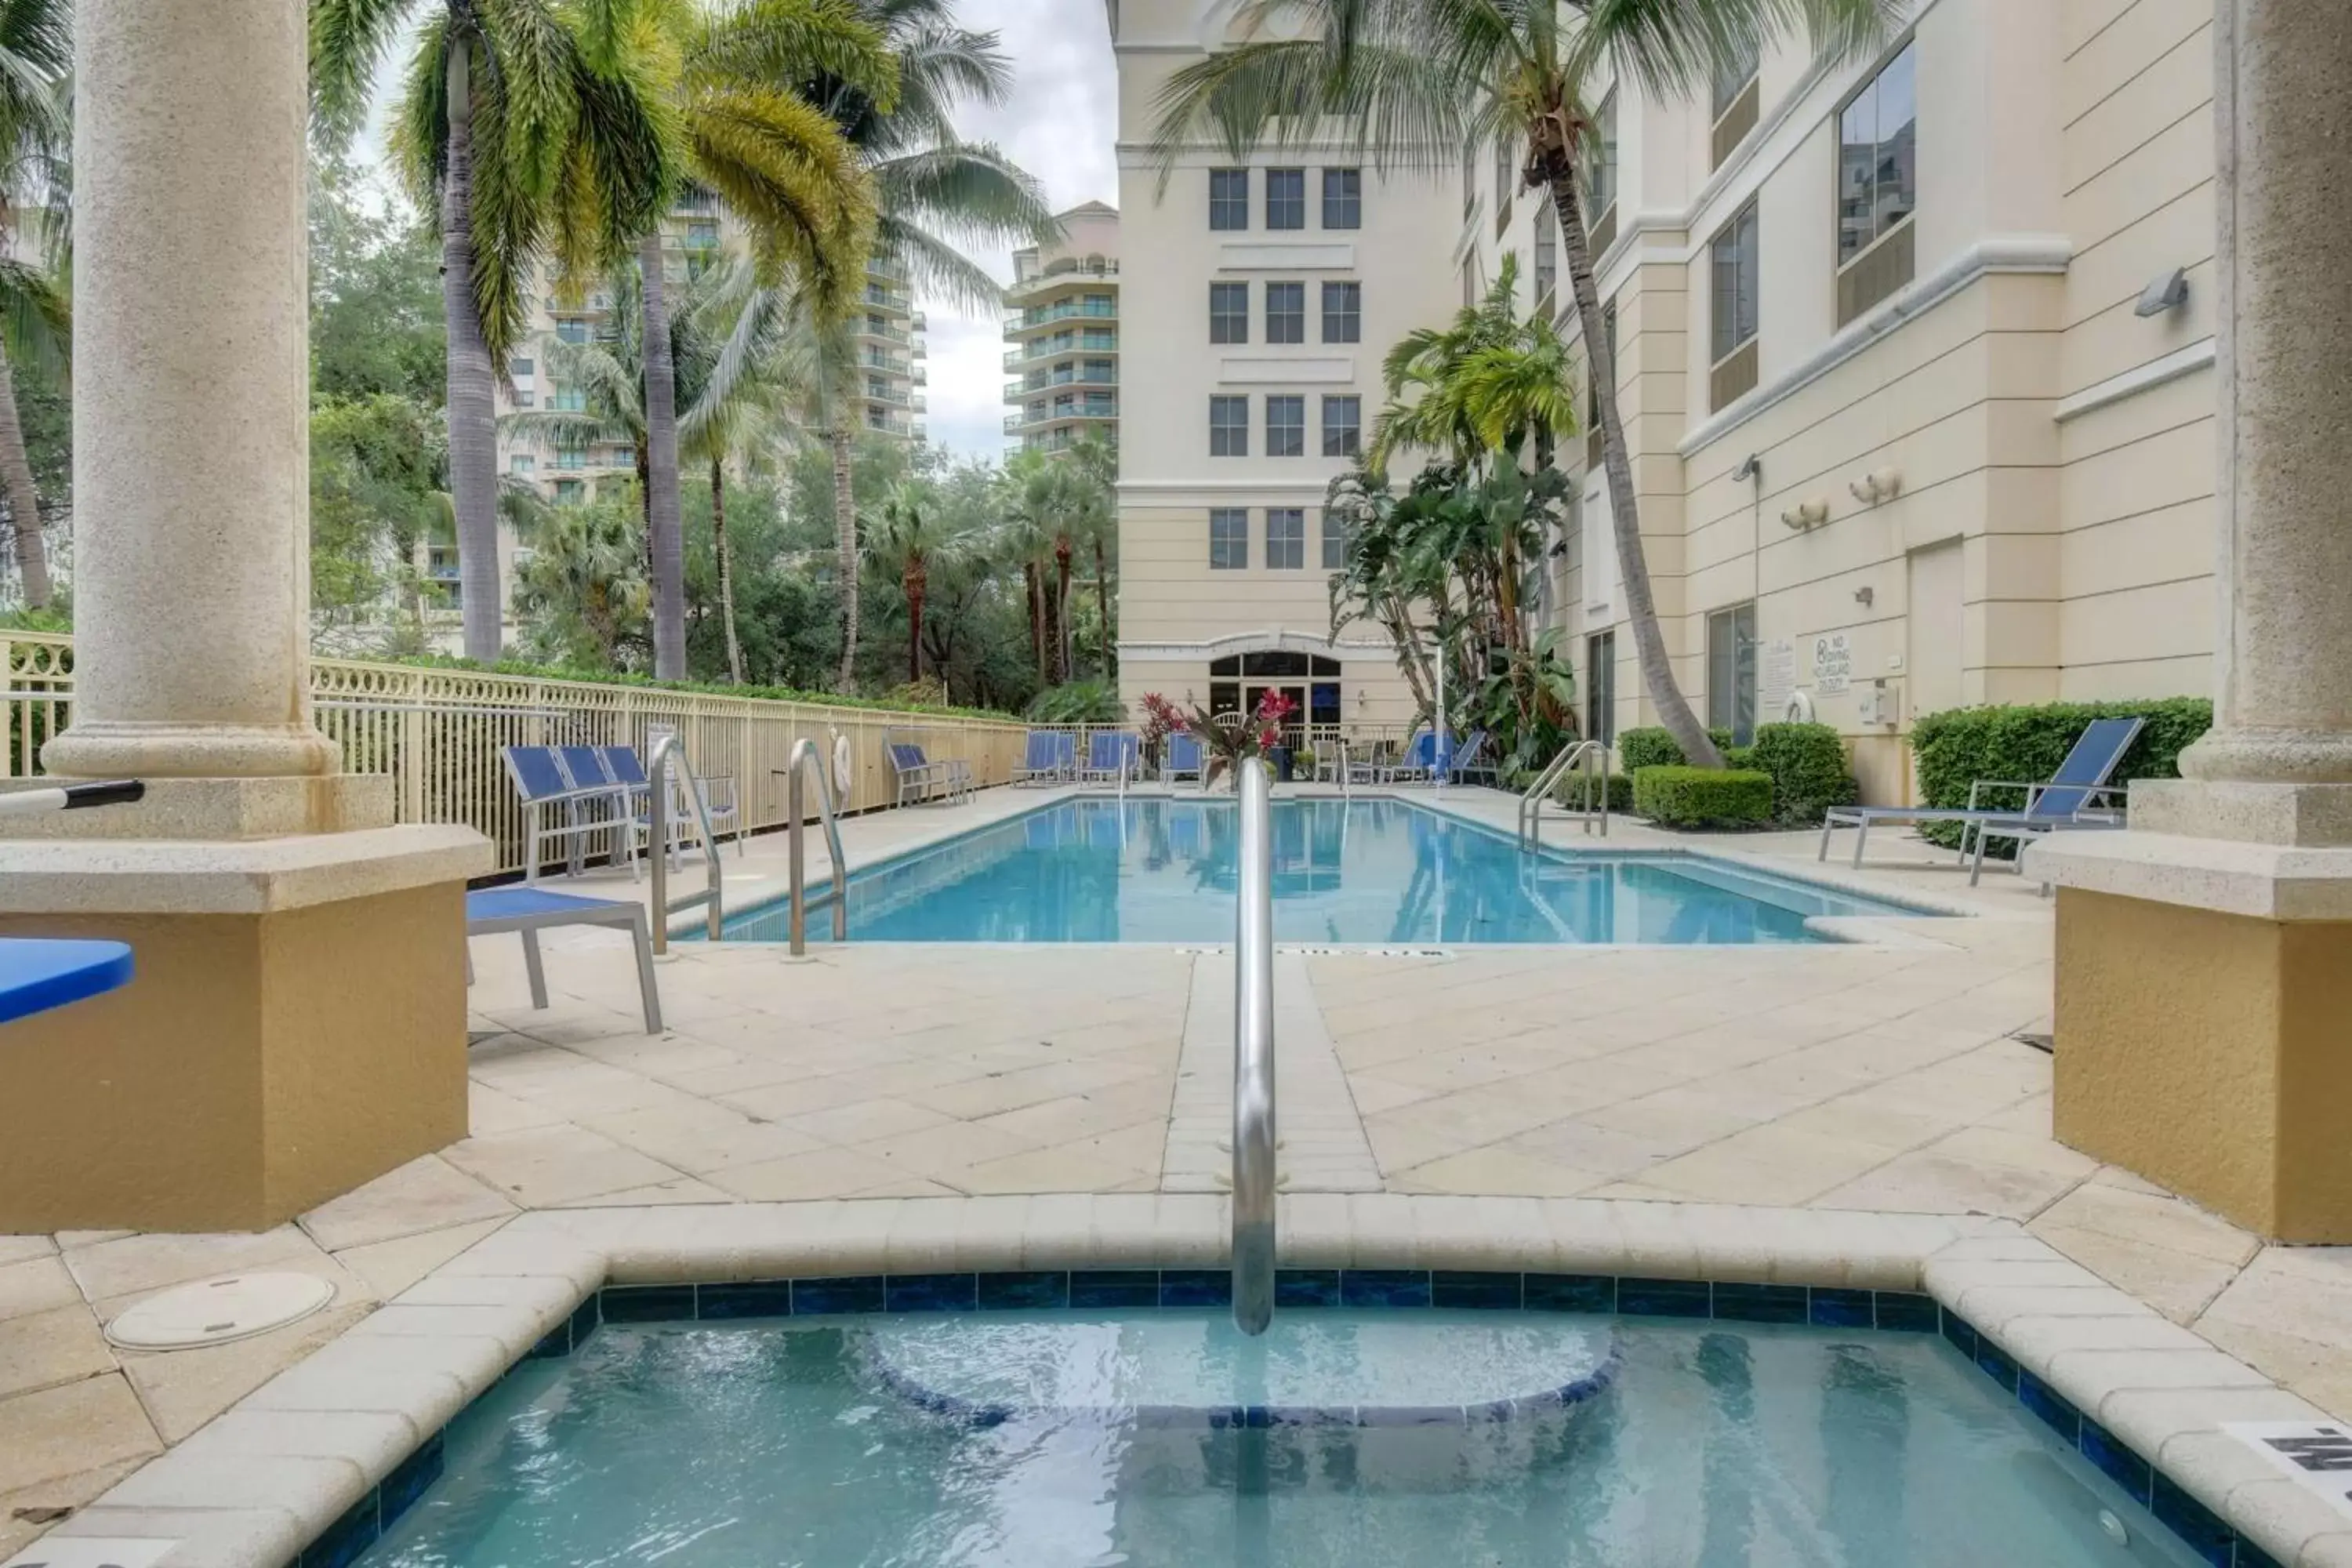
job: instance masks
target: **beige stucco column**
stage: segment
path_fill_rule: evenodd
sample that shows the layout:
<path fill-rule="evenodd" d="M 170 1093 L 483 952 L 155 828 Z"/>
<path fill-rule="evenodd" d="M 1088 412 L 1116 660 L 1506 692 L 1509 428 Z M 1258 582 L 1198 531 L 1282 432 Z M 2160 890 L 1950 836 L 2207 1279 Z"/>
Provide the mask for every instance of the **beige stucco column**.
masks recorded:
<path fill-rule="evenodd" d="M 236 777 L 332 774 L 337 751 L 310 723 L 308 696 L 306 99 L 304 7 L 280 0 L 226 0 L 201 5 L 83 0 L 77 13 L 75 521 L 76 702 L 72 730 L 45 749 L 50 771 L 80 776 Z"/>
<path fill-rule="evenodd" d="M 2317 195 L 2352 184 L 2352 7 L 2295 0 L 2218 0 L 2216 13 L 2221 405 L 2217 543 L 2221 639 L 2214 731 L 2182 755 L 2182 781 L 2133 786 L 2130 832 L 2063 836 L 2030 851 L 2027 868 L 2059 884 L 2055 1122 L 2062 1140 L 2151 1177 L 2273 1237 L 2312 1242 L 2352 1242 L 2352 292 L 2343 265 L 2352 247 L 2352 206 Z"/>
<path fill-rule="evenodd" d="M 306 39 L 300 0 L 79 0 L 77 21 L 76 695 L 69 729 L 43 751 L 53 773 L 144 778 L 143 804 L 12 820 L 0 843 L 0 936 L 112 938 L 131 945 L 135 976 L 123 990 L 8 1025 L 0 1110 L 0 1233 L 87 1227 L 221 1230 L 273 1226 L 467 1132 L 463 888 L 491 863 L 487 841 L 467 827 L 393 825 L 392 778 L 340 774 L 337 748 L 311 724 L 308 689 Z"/>

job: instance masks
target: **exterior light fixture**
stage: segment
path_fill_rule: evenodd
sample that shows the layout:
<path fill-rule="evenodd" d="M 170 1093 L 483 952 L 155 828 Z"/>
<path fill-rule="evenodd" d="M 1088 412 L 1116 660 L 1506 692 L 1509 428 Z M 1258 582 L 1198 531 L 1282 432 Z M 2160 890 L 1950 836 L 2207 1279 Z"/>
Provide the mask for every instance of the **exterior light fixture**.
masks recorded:
<path fill-rule="evenodd" d="M 1760 479 L 1761 463 L 1759 455 L 1750 453 L 1732 473 L 1731 478 L 1736 483 Z"/>
<path fill-rule="evenodd" d="M 2164 314 L 2186 305 L 2189 295 L 2189 286 L 2185 268 L 2177 267 L 2150 281 L 2136 304 L 2135 314 L 2141 318 L 2150 318 Z"/>

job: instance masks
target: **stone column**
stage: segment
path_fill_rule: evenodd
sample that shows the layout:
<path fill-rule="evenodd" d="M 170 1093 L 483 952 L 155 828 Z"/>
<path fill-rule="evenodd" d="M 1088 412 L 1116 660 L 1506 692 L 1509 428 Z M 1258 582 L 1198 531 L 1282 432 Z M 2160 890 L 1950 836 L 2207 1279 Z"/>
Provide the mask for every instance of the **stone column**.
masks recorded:
<path fill-rule="evenodd" d="M 71 730 L 44 748 L 47 769 L 65 775 L 228 778 L 312 776 L 335 773 L 338 750 L 311 725 L 308 694 L 306 48 L 304 7 L 291 0 L 85 0 L 77 7 L 75 523 L 76 704 Z"/>
<path fill-rule="evenodd" d="M 2054 1128 L 2063 1141 L 2154 1179 L 2267 1236 L 2290 1241 L 2352 1243 L 2352 289 L 2343 267 L 2352 249 L 2352 206 L 2322 195 L 2352 184 L 2352 7 L 2298 0 L 2218 0 L 2215 14 L 2220 389 L 2217 567 L 2221 597 L 2215 728 L 2181 756 L 2182 780 L 2134 785 L 2127 833 L 2063 835 L 2029 851 L 2027 871 L 2059 884 Z"/>

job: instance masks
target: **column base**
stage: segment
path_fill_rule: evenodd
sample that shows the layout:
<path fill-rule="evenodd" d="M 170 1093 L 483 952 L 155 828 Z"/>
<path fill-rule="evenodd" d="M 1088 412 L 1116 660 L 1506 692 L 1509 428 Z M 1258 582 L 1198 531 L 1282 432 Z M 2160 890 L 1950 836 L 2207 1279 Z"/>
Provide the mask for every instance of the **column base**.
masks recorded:
<path fill-rule="evenodd" d="M 2061 1142 L 2166 1186 L 2274 1241 L 2352 1244 L 2352 1162 L 2344 1137 L 2352 1108 L 2352 850 L 2305 849 L 2157 835 L 2131 833 L 2066 835 L 2033 847 L 2026 871 L 2058 883 L 2053 1130 Z"/>
<path fill-rule="evenodd" d="M 0 936 L 108 937 L 131 944 L 136 974 L 124 990 L 9 1025 L 0 1047 L 9 1091 L 0 1105 L 0 1233 L 82 1228 L 211 1231 L 266 1229 L 467 1133 L 464 881 L 491 868 L 488 844 L 467 828 L 415 826 L 247 843 L 0 843 Z"/>
<path fill-rule="evenodd" d="M 2158 835 L 2306 847 L 2352 847 L 2352 784 L 2166 780 L 2136 782 L 2129 790 L 2133 828 Z"/>

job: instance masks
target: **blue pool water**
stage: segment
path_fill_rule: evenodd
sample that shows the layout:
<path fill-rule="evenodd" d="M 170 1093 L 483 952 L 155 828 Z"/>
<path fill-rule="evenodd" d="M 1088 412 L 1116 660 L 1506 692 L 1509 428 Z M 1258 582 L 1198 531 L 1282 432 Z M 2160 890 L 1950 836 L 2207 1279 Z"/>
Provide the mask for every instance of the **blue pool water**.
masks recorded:
<path fill-rule="evenodd" d="M 1283 943 L 1748 943 L 1822 941 L 1804 925 L 1811 915 L 1916 915 L 1918 911 L 1677 852 L 1608 852 L 1581 847 L 1524 855 L 1509 837 L 1399 799 L 1278 801 L 1273 809 L 1275 933 Z M 1228 943 L 1234 934 L 1237 811 L 1230 799 L 1067 800 L 852 876 L 848 931 L 852 941 Z M 781 903 L 746 908 L 726 922 L 733 940 L 783 941 L 789 932 Z M 812 937 L 830 936 L 829 916 L 809 921 Z"/>
<path fill-rule="evenodd" d="M 604 1327 L 567 1359 L 527 1363 L 448 1428 L 446 1475 L 360 1562 L 371 1568 L 2175 1568 L 2197 1559 L 1937 1336 L 1571 1314 L 1318 1311 L 1280 1314 L 1264 1341 L 1242 1342 L 1222 1311 L 993 1313 Z M 1352 1398 L 1425 1399 L 1448 1378 L 1479 1393 L 1565 1385 L 1570 1396 L 1385 1422 L 1296 1419 L 1255 1429 L 1213 1419 L 1137 1419 L 1119 1401 L 1193 1392 L 1210 1405 L 1255 1387 L 1347 1386 Z M 1008 1401 L 984 1422 L 926 1388 L 960 1380 Z M 1381 1324 L 1423 1348 L 1372 1340 Z"/>

